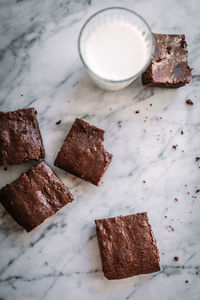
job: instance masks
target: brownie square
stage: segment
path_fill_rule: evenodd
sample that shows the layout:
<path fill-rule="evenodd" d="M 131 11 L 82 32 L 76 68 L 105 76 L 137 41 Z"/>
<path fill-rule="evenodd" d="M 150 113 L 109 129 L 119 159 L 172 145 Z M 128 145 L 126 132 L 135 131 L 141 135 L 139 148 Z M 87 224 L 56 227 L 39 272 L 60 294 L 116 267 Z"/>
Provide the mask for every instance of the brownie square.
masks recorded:
<path fill-rule="evenodd" d="M 27 171 L 29 172 L 24 173 L 17 179 L 13 182 L 7 185 L 0 190 L 0 201 L 5 208 L 15 221 L 20 225 L 28 232 L 32 230 L 37 226 L 41 224 L 45 219 L 53 215 L 61 208 L 73 200 L 72 196 L 68 190 L 60 180 L 53 172 L 47 164 L 43 161 L 32 167 Z"/>
<path fill-rule="evenodd" d="M 57 167 L 61 168 L 74 175 L 92 183 L 95 185 L 99 185 L 104 174 L 106 170 L 112 159 L 112 154 L 111 154 L 105 150 L 103 144 L 105 131 L 89 124 L 89 123 L 77 118 L 74 123 L 72 127 L 65 140 L 63 145 L 58 153 L 54 163 Z"/>
<path fill-rule="evenodd" d="M 4 113 L 0 112 L 0 165 L 4 165 L 17 164 L 25 162 L 29 160 L 34 159 L 40 161 L 44 158 L 45 154 L 44 148 L 42 142 L 38 124 L 36 117 L 36 112 L 34 108 L 30 108 L 26 109 L 22 109 L 14 111 Z"/>
<path fill-rule="evenodd" d="M 145 274 L 158 271 L 160 270 L 159 253 L 153 233 L 150 226 L 147 214 L 146 212 L 133 215 L 123 216 L 112 218 L 97 220 L 95 221 L 96 225 L 97 235 L 104 274 L 107 279 L 120 279 L 141 274 Z"/>
<path fill-rule="evenodd" d="M 191 69 L 188 65 L 188 57 L 187 44 L 185 40 L 185 35 L 165 34 L 154 34 L 155 42 L 155 48 L 153 57 L 151 63 L 147 69 L 142 75 L 142 82 L 144 86 L 153 86 L 171 88 L 178 88 L 187 84 L 192 81 Z"/>

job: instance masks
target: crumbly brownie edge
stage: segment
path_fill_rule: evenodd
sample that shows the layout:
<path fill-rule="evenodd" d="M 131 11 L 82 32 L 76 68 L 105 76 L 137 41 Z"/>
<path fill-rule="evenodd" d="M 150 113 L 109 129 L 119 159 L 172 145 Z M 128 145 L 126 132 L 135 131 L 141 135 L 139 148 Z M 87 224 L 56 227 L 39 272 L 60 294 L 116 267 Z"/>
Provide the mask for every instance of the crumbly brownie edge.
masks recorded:
<path fill-rule="evenodd" d="M 36 128 L 38 131 L 39 136 L 40 138 L 41 144 L 40 151 L 40 155 L 34 160 L 41 161 L 42 161 L 42 160 L 45 156 L 45 151 L 43 143 L 43 138 L 42 140 L 41 132 L 40 130 L 38 121 L 36 116 L 37 112 L 33 107 L 32 109 L 34 110 L 35 118 L 35 122 Z"/>

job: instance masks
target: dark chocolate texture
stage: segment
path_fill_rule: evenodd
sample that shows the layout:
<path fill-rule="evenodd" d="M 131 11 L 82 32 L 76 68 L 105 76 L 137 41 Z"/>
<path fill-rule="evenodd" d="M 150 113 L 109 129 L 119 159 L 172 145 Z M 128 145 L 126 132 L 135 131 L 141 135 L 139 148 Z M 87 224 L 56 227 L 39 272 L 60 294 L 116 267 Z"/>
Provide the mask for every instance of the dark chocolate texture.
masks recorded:
<path fill-rule="evenodd" d="M 36 117 L 36 112 L 34 108 L 30 108 L 26 109 L 22 109 L 14 111 L 4 113 L 0 111 L 0 165 L 6 166 L 12 164 L 17 164 L 25 162 L 34 159 L 40 161 L 44 158 L 45 154 L 44 148 L 42 142 L 38 124 Z"/>
<path fill-rule="evenodd" d="M 192 81 L 191 69 L 188 65 L 188 57 L 187 44 L 185 40 L 185 35 L 165 34 L 154 34 L 155 42 L 155 46 L 153 58 L 151 63 L 147 69 L 142 75 L 142 82 L 144 86 L 152 86 L 174 88 L 178 88 Z"/>
<path fill-rule="evenodd" d="M 95 221 L 103 269 L 104 274 L 107 279 L 120 279 L 141 274 L 145 274 L 158 271 L 160 270 L 159 253 L 156 243 L 146 212 L 133 215 L 123 216 L 112 218 L 97 220 Z"/>
<path fill-rule="evenodd" d="M 53 172 L 47 164 L 43 161 L 34 166 L 30 168 L 28 172 L 24 173 L 17 179 L 13 182 L 7 185 L 0 190 L 0 201 L 5 208 L 8 212 L 13 218 L 16 222 L 29 232 L 39 225 L 47 218 L 53 215 L 61 208 L 70 202 L 73 201 L 73 197 L 68 190 L 60 180 Z"/>
<path fill-rule="evenodd" d="M 104 130 L 97 128 L 82 120 L 77 118 L 74 123 L 72 127 L 65 140 L 63 145 L 58 153 L 54 163 L 57 167 L 61 168 L 74 175 L 92 183 L 96 185 L 99 185 L 104 174 L 106 170 L 112 159 L 112 155 L 104 149 L 103 143 L 104 139 Z"/>

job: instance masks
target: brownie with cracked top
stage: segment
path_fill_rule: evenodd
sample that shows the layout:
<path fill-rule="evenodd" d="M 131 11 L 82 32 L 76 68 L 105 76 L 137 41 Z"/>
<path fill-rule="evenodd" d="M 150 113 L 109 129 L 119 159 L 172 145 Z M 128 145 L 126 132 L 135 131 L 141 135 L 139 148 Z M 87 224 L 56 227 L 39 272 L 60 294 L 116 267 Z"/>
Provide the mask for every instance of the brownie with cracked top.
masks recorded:
<path fill-rule="evenodd" d="M 0 202 L 17 223 L 23 227 L 28 232 L 32 230 L 43 222 L 47 218 L 55 214 L 60 209 L 68 203 L 73 201 L 73 197 L 69 191 L 57 176 L 56 176 L 44 160 L 31 168 L 27 172 L 22 174 L 19 178 L 4 187 L 0 191 Z"/>
<path fill-rule="evenodd" d="M 94 126 L 82 120 L 77 118 L 73 124 L 73 125 L 65 140 L 63 145 L 58 153 L 54 163 L 56 166 L 74 175 L 92 183 L 95 185 L 99 185 L 104 174 L 112 159 L 112 154 L 111 154 L 105 150 L 103 144 L 105 131 Z"/>
<path fill-rule="evenodd" d="M 145 274 L 160 271 L 160 262 L 159 253 L 153 233 L 146 212 L 143 213 L 139 213 L 134 215 L 122 216 L 111 218 L 96 220 L 95 219 L 97 235 L 104 274 L 107 279 L 121 279 L 141 274 Z"/>
<path fill-rule="evenodd" d="M 21 109 L 4 113 L 5 112 L 0 112 L 0 165 L 6 166 L 12 164 L 17 164 L 25 162 L 32 159 L 40 161 L 45 157 L 45 153 L 39 129 L 38 123 L 36 117 L 36 112 L 34 108 L 29 108 L 27 109 Z"/>
<path fill-rule="evenodd" d="M 155 42 L 155 47 L 153 56 L 152 61 L 148 68 L 142 75 L 142 82 L 144 86 L 152 86 L 172 88 L 178 88 L 187 84 L 192 81 L 191 69 L 188 65 L 188 57 L 187 44 L 185 40 L 185 35 L 169 34 L 154 34 Z"/>

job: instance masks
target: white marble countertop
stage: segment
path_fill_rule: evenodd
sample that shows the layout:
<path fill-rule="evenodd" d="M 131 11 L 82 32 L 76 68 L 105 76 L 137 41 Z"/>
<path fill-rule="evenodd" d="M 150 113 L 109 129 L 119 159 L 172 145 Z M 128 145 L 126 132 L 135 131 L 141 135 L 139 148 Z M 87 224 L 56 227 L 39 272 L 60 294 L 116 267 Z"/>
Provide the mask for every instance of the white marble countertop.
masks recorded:
<path fill-rule="evenodd" d="M 200 164 L 194 159 L 200 155 L 200 25 L 199 21 L 200 1 L 167 1 L 151 0 L 147 1 L 49 0 L 40 1 L 30 0 L 0 0 L 0 110 L 5 111 L 26 107 L 33 107 L 37 109 L 37 115 L 46 152 L 46 161 L 70 190 L 76 199 L 32 232 L 28 234 L 19 227 L 0 206 L 0 300 L 10 300 L 43 299 L 47 300 L 62 299 L 115 299 L 119 300 L 128 299 L 174 300 L 181 299 L 198 300 L 200 291 L 200 194 L 195 192 L 200 186 Z M 138 79 L 123 91 L 113 93 L 102 91 L 93 84 L 83 69 L 77 51 L 77 39 L 80 28 L 85 20 L 95 11 L 112 5 L 129 7 L 143 16 L 156 33 L 185 33 L 189 51 L 189 63 L 193 70 L 194 82 L 180 89 L 144 88 Z M 108 281 L 103 275 L 95 231 L 94 219 L 135 213 L 147 211 L 159 247 L 161 260 L 161 271 L 157 273 L 129 278 L 117 281 Z M 105 148 L 114 155 L 113 160 L 106 173 L 101 186 L 97 187 L 72 176 L 53 166 L 55 156 L 76 116 L 106 130 Z M 29 163 L 17 166 L 9 166 L 7 171 L 0 167 L 0 188 L 13 180 L 30 167 Z M 191 106 L 185 103 L 187 97 L 191 98 L 195 105 Z M 175 144 L 179 145 L 175 151 L 171 146 Z M 175 256 L 179 256 L 179 261 L 174 261 Z M 55 125 L 58 120 L 62 121 L 60 125 Z M 140 114 L 135 114 L 135 110 L 140 110 Z"/>

